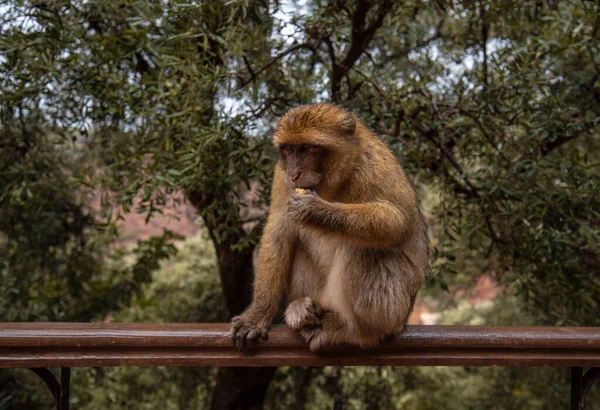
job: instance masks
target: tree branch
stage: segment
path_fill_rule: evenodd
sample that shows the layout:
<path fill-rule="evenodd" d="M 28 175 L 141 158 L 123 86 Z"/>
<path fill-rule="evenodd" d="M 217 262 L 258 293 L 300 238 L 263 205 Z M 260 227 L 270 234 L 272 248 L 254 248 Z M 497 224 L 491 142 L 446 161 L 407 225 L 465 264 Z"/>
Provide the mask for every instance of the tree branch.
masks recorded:
<path fill-rule="evenodd" d="M 567 135 L 561 136 L 552 141 L 548 141 L 540 146 L 540 149 L 543 156 L 545 156 L 549 154 L 556 149 L 590 131 L 588 129 L 573 135 Z"/>
<path fill-rule="evenodd" d="M 339 84 L 341 69 L 338 64 L 336 59 L 335 50 L 331 40 L 329 37 L 324 37 L 323 41 L 326 45 L 328 53 L 330 58 L 332 70 L 331 79 L 331 99 L 333 102 L 337 101 L 339 90 Z"/>
<path fill-rule="evenodd" d="M 376 32 L 382 25 L 384 19 L 391 9 L 394 3 L 392 0 L 383 1 L 377 12 L 375 20 L 365 29 L 366 15 L 372 5 L 371 1 L 363 0 L 359 2 L 353 17 L 352 26 L 352 40 L 349 50 L 341 64 L 346 70 L 350 70 L 363 53 L 373 38 Z"/>
<path fill-rule="evenodd" d="M 368 81 L 372 84 L 380 96 L 380 97 L 385 98 L 385 93 L 375 80 L 374 80 L 368 75 L 361 70 L 360 70 L 356 68 L 355 69 L 356 72 L 361 75 Z"/>
<path fill-rule="evenodd" d="M 394 52 L 388 55 L 382 52 L 382 57 L 378 63 L 376 63 L 376 67 L 380 68 L 387 64 L 391 61 L 399 59 L 399 58 L 408 56 L 408 54 L 412 52 L 425 47 L 429 45 L 442 37 L 441 29 L 445 21 L 445 18 L 441 18 L 436 27 L 435 33 L 429 37 L 421 41 L 417 41 L 415 44 L 408 48 L 406 48 L 397 52 Z"/>
<path fill-rule="evenodd" d="M 245 57 L 243 57 L 249 69 L 251 76 L 250 78 L 242 82 L 237 88 L 238 91 L 243 88 L 252 82 L 261 74 L 273 65 L 282 58 L 294 51 L 300 49 L 310 49 L 313 53 L 316 52 L 316 48 L 312 44 L 308 43 L 300 43 L 289 48 L 280 53 L 274 57 L 268 62 L 259 69 L 253 73 L 251 68 Z"/>
<path fill-rule="evenodd" d="M 376 13 L 374 21 L 366 28 L 366 15 L 373 5 L 371 1 L 365 0 L 359 0 L 352 19 L 352 37 L 349 49 L 342 61 L 338 64 L 332 64 L 331 83 L 331 89 L 332 93 L 331 98 L 333 102 L 337 101 L 340 87 L 340 83 L 344 74 L 351 70 L 354 65 L 364 52 L 373 38 L 377 30 L 381 27 L 386 16 L 393 7 L 394 1 L 390 0 L 383 1 Z M 330 57 L 332 57 L 333 48 L 329 43 Z"/>
<path fill-rule="evenodd" d="M 489 26 L 485 19 L 485 10 L 484 1 L 480 1 L 479 13 L 482 26 L 481 29 L 481 44 L 483 56 L 483 80 L 484 88 L 487 88 L 488 84 L 488 54 L 487 45 Z"/>
<path fill-rule="evenodd" d="M 439 149 L 442 154 L 451 164 L 459 174 L 460 178 L 469 189 L 473 198 L 485 200 L 494 211 L 498 211 L 498 208 L 493 199 L 488 196 L 482 196 L 480 193 L 478 188 L 473 185 L 460 165 L 444 145 L 435 135 L 439 133 L 436 129 L 426 130 L 419 126 L 418 128 L 422 134 L 428 139 Z M 487 228 L 493 243 L 505 243 L 505 241 L 498 236 L 492 224 L 490 216 L 483 212 L 484 222 Z M 442 126 L 443 123 L 442 118 L 435 100 L 431 98 L 435 113 L 438 117 Z M 443 133 L 443 128 L 439 131 Z"/>

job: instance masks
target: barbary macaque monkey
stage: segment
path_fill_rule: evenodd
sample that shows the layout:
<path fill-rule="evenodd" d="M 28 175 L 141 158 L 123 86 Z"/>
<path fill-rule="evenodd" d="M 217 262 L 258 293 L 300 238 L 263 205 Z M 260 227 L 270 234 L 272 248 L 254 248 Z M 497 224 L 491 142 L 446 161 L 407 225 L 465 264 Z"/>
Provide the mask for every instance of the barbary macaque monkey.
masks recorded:
<path fill-rule="evenodd" d="M 297 107 L 287 112 L 279 122 L 273 139 L 279 155 L 275 169 L 269 214 L 259 248 L 256 267 L 253 303 L 244 313 L 232 319 L 232 336 L 234 344 L 240 349 L 260 338 L 266 339 L 273 318 L 276 314 L 283 294 L 287 291 L 288 305 L 284 315 L 286 324 L 300 333 L 313 351 L 340 344 L 357 345 L 364 348 L 372 347 L 402 330 L 413 308 L 417 292 L 422 284 L 428 265 L 428 241 L 425 220 L 420 210 L 416 195 L 403 170 L 385 143 L 352 114 L 334 105 L 324 103 Z"/>

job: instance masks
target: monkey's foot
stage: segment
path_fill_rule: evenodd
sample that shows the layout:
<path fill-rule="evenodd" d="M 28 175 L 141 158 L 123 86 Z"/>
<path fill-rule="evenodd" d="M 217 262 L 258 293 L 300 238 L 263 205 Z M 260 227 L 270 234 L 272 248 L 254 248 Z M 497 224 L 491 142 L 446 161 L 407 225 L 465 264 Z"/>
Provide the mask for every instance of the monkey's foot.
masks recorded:
<path fill-rule="evenodd" d="M 305 327 L 300 329 L 300 333 L 309 345 L 309 349 L 314 352 L 321 350 L 328 344 L 325 332 L 322 327 Z"/>
<path fill-rule="evenodd" d="M 267 340 L 270 326 L 263 321 L 256 323 L 249 318 L 242 315 L 232 318 L 232 340 L 237 349 L 241 351 L 247 346 L 251 345 L 260 338 Z"/>
<path fill-rule="evenodd" d="M 306 327 L 317 327 L 321 325 L 321 320 L 323 313 L 323 308 L 320 306 L 314 303 L 312 299 L 308 297 L 300 298 L 293 301 L 289 304 L 285 312 L 285 323 L 293 329 L 300 330 Z"/>
<path fill-rule="evenodd" d="M 300 329 L 300 333 L 309 345 L 310 350 L 314 352 L 321 351 L 339 345 L 361 345 L 355 333 L 352 329 L 352 325 L 345 320 L 341 318 L 339 314 L 334 311 L 329 310 L 324 312 L 321 321 L 321 325 L 317 327 L 310 327 L 306 326 Z"/>

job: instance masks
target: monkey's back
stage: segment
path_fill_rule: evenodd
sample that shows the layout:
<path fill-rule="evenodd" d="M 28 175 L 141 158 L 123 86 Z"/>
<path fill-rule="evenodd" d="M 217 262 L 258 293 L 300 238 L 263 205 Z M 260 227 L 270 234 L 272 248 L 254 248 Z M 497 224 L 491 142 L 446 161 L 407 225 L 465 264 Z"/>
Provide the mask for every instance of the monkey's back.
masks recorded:
<path fill-rule="evenodd" d="M 428 266 L 429 241 L 427 234 L 427 223 L 421 211 L 415 192 L 402 167 L 385 142 L 363 126 L 359 126 L 360 136 L 360 163 L 355 169 L 356 174 L 347 187 L 347 194 L 342 200 L 347 203 L 367 203 L 377 201 L 389 202 L 403 214 L 410 226 L 409 233 L 402 241 L 387 247 L 362 245 L 353 243 L 344 248 L 344 253 L 349 256 L 343 285 L 345 298 L 352 301 L 352 314 L 356 323 L 356 328 L 366 339 L 371 335 L 398 331 L 405 323 L 413 308 L 416 295 L 423 283 Z"/>

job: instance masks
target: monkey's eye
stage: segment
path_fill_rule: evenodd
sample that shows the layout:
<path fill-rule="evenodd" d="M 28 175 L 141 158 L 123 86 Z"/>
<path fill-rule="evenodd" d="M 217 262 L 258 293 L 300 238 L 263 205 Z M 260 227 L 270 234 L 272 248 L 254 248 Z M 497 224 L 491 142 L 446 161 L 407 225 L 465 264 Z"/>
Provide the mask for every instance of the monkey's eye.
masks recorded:
<path fill-rule="evenodd" d="M 286 155 L 290 153 L 291 149 L 292 149 L 290 145 L 280 145 L 279 148 L 279 152 L 284 155 Z"/>
<path fill-rule="evenodd" d="M 304 153 L 308 152 L 311 148 L 311 145 L 307 144 L 302 144 L 299 149 L 300 153 Z"/>

